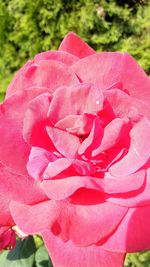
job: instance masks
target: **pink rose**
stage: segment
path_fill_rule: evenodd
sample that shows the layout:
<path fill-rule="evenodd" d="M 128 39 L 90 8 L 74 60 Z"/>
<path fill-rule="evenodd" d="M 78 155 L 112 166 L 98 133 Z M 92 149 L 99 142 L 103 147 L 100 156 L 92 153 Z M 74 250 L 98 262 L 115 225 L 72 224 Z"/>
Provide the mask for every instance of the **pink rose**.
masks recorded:
<path fill-rule="evenodd" d="M 1 212 L 6 224 L 12 226 L 16 224 L 22 231 L 28 234 L 41 234 L 47 247 L 55 267 L 76 267 L 80 266 L 89 267 L 118 267 L 123 266 L 125 253 L 143 250 L 150 248 L 150 158 L 150 110 L 149 106 L 150 96 L 150 80 L 132 57 L 126 53 L 112 52 L 105 52 L 97 53 L 73 33 L 69 33 L 62 42 L 58 51 L 50 51 L 41 53 L 35 56 L 34 60 L 28 62 L 16 75 L 8 89 L 5 101 L 1 106 L 0 123 L 1 148 L 0 153 L 0 194 L 2 198 L 0 205 L 6 207 Z"/>

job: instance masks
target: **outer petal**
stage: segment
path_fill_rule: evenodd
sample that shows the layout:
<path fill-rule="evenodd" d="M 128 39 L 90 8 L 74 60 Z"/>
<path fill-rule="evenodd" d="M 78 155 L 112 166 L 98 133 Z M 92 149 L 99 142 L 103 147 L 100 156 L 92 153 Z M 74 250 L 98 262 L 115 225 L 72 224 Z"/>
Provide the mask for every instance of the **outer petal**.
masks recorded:
<path fill-rule="evenodd" d="M 0 156 L 0 160 L 3 164 L 8 166 L 14 171 L 22 174 L 26 173 L 26 164 L 29 156 L 30 148 L 24 141 L 22 135 L 23 121 L 24 115 L 30 101 L 35 97 L 43 92 L 43 88 L 41 89 L 33 88 L 30 90 L 21 91 L 8 98 L 0 107 L 0 131 L 1 141 Z"/>
<path fill-rule="evenodd" d="M 46 197 L 38 185 L 36 185 L 34 179 L 28 176 L 25 176 L 12 173 L 8 168 L 2 165 L 0 165 L 0 225 L 5 225 L 3 226 L 9 225 L 13 225 L 13 221 L 10 215 L 9 206 L 10 201 L 13 200 L 29 204 L 34 204 L 40 201 L 42 201 L 46 199 Z"/>
<path fill-rule="evenodd" d="M 106 90 L 104 94 L 106 98 L 109 102 L 116 116 L 116 117 L 125 118 L 129 118 L 134 121 L 138 120 L 141 114 L 150 119 L 150 109 L 148 103 L 139 100 L 139 99 L 130 96 L 126 93 L 125 92 L 118 89 L 114 89 L 112 90 Z M 132 118 L 131 115 L 131 111 L 132 113 Z M 133 113 L 134 110 L 134 115 Z"/>
<path fill-rule="evenodd" d="M 119 253 L 108 252 L 104 250 L 97 246 L 81 247 L 76 246 L 73 242 L 70 241 L 66 242 L 63 241 L 59 238 L 54 236 L 50 231 L 47 230 L 42 232 L 42 235 L 50 256 L 55 267 L 82 267 L 80 266 L 89 267 L 109 267 L 107 266 L 114 267 L 123 267 L 124 259 L 125 254 Z"/>
<path fill-rule="evenodd" d="M 12 84 L 10 85 L 11 89 L 11 94 L 12 94 L 19 90 L 23 90 L 28 88 L 29 87 L 47 87 L 49 91 L 49 92 L 53 92 L 54 90 L 60 86 L 66 85 L 67 86 L 73 85 L 79 83 L 79 81 L 76 76 L 71 69 L 64 64 L 55 60 L 42 60 L 37 63 L 33 63 L 25 68 L 24 69 L 20 74 L 19 76 L 19 72 Z"/>
<path fill-rule="evenodd" d="M 129 208 L 126 208 L 114 205 L 107 205 L 112 203 L 105 202 L 100 204 L 94 205 L 76 205 L 64 206 L 64 209 L 66 209 L 66 214 L 62 213 L 57 221 L 59 227 L 56 229 L 62 229 L 62 233 L 60 235 L 63 239 L 67 239 L 68 235 L 72 241 L 78 245 L 83 246 L 87 246 L 96 242 L 104 238 L 113 232 L 123 218 Z M 63 230 L 64 222 L 66 219 L 66 225 Z M 70 208 L 70 214 L 68 214 Z M 67 231 L 70 233 L 64 233 Z"/>
<path fill-rule="evenodd" d="M 100 53 L 97 53 L 93 55 L 80 60 L 72 66 L 72 67 L 75 72 L 80 78 L 82 81 L 91 82 L 104 90 L 111 87 L 118 82 L 122 82 L 123 86 L 123 89 L 127 89 L 131 95 L 131 96 L 135 97 L 148 104 L 150 99 L 149 89 L 150 85 L 150 79 L 143 70 L 137 63 L 130 55 L 126 53 L 112 52 L 104 52 Z"/>
<path fill-rule="evenodd" d="M 10 207 L 14 220 L 21 230 L 22 230 L 26 233 L 39 233 L 46 229 L 50 229 L 54 234 L 60 236 L 64 241 L 70 239 L 77 244 L 83 246 L 87 246 L 94 243 L 107 236 L 114 231 L 125 215 L 128 209 L 129 208 L 122 207 L 109 203 L 105 202 L 100 204 L 94 205 L 72 205 L 67 201 L 55 202 L 51 201 L 44 202 L 31 207 L 32 206 L 23 205 L 13 202 Z M 41 223 L 41 214 L 44 219 Z"/>
<path fill-rule="evenodd" d="M 23 122 L 23 136 L 25 141 L 29 144 L 33 146 L 38 146 L 43 147 L 49 149 L 53 146 L 46 131 L 46 126 L 50 124 L 49 120 L 48 122 L 47 114 L 51 100 L 51 96 L 49 93 L 45 93 L 38 96 L 31 101 L 25 114 Z"/>
<path fill-rule="evenodd" d="M 33 62 L 33 60 L 29 60 L 20 70 L 18 70 L 13 79 L 8 87 L 7 92 L 6 90 L 6 95 L 5 99 L 6 98 L 10 96 L 17 91 L 15 88 L 15 87 L 19 80 L 21 75 L 23 75 L 23 74 L 26 70 L 27 69 L 32 66 Z M 22 89 L 21 87 L 20 89 Z"/>
<path fill-rule="evenodd" d="M 34 62 L 38 63 L 39 61 L 44 60 L 54 60 L 64 63 L 66 65 L 70 66 L 76 62 L 79 58 L 64 51 L 45 51 L 47 52 L 43 52 L 36 55 L 34 59 Z"/>
<path fill-rule="evenodd" d="M 94 54 L 96 52 L 86 43 L 78 36 L 75 33 L 71 32 L 67 34 L 63 40 L 59 48 L 60 51 L 65 51 L 78 57 L 81 58 Z"/>
<path fill-rule="evenodd" d="M 35 234 L 39 233 L 45 229 L 50 229 L 52 225 L 57 217 L 57 210 L 57 206 L 53 201 L 49 200 L 47 201 L 42 201 L 34 205 L 28 206 L 30 205 L 25 205 L 18 202 L 12 201 L 10 204 L 10 210 L 13 218 L 16 224 L 24 233 L 29 234 Z"/>
<path fill-rule="evenodd" d="M 130 207 L 136 207 L 149 206 L 150 204 L 150 168 L 147 172 L 146 179 L 145 178 L 143 185 L 142 182 L 140 187 L 139 185 L 139 189 L 135 192 L 134 193 L 132 192 L 129 194 L 124 193 L 123 195 L 120 191 L 120 193 L 115 195 L 115 194 L 111 193 L 113 194 L 107 196 L 107 201 L 123 206 Z M 141 171 L 134 174 L 134 176 L 138 179 L 140 178 L 138 174 L 139 172 L 139 175 Z M 135 180 L 132 181 L 135 182 Z M 123 178 L 122 176 L 121 179 Z M 137 174 L 137 178 L 136 176 Z"/>
<path fill-rule="evenodd" d="M 125 252 L 136 252 L 150 249 L 150 215 L 149 217 L 150 211 L 150 207 L 148 206 L 149 207 L 134 208 L 130 208 L 124 219 L 123 219 L 121 223 L 116 230 L 113 235 L 110 236 L 107 240 L 102 246 L 104 249 L 112 251 Z"/>
<path fill-rule="evenodd" d="M 128 175 L 136 171 L 140 168 L 149 160 L 150 156 L 150 123 L 147 119 L 143 118 L 136 124 L 135 124 L 130 132 L 131 142 L 129 150 L 126 156 L 125 156 L 119 161 L 113 165 L 109 168 L 110 173 L 115 176 L 121 176 Z"/>

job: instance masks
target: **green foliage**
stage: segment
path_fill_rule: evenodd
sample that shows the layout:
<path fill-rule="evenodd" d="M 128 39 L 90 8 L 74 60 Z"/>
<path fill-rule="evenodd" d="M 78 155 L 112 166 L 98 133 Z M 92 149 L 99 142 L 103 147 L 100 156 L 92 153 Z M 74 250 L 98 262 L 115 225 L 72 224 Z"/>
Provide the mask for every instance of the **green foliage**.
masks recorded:
<path fill-rule="evenodd" d="M 133 0 L 128 1 L 118 0 L 71 0 L 38 0 L 34 1 L 30 0 L 6 0 L 0 2 L 0 84 L 0 92 L 5 91 L 11 74 L 15 72 L 27 59 L 31 58 L 37 53 L 44 50 L 56 49 L 62 39 L 68 31 L 74 31 L 78 34 L 95 49 L 101 51 L 117 51 L 115 50 L 127 51 L 135 57 L 147 72 L 150 72 L 150 55 L 149 51 L 150 43 L 150 4 L 149 0 L 141 0 L 137 1 Z"/>
<path fill-rule="evenodd" d="M 20 240 L 17 241 L 17 245 L 16 248 L 11 251 L 4 250 L 4 251 L 0 253 L 0 262 L 1 266 L 6 267 L 32 267 L 34 263 L 35 257 L 35 253 L 36 249 L 34 241 L 32 237 L 29 237 L 29 238 L 22 241 Z"/>
<path fill-rule="evenodd" d="M 53 267 L 48 255 L 47 251 L 44 246 L 41 246 L 37 251 L 35 255 L 35 267 Z"/>
<path fill-rule="evenodd" d="M 124 267 L 150 267 L 150 251 L 145 251 L 145 252 L 130 254 L 127 255 Z"/>

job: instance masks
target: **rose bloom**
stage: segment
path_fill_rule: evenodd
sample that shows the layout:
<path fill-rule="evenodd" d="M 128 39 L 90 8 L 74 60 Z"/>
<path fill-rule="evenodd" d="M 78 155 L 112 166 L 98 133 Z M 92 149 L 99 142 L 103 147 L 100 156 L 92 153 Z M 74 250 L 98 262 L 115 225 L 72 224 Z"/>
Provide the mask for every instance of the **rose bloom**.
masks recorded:
<path fill-rule="evenodd" d="M 64 39 L 57 51 L 49 51 L 38 54 L 33 60 L 27 62 L 18 72 L 9 86 L 4 102 L 0 105 L 0 134 L 1 138 L 0 159 L 0 225 L 11 229 L 16 224 L 25 234 L 41 234 L 55 267 L 118 267 L 123 266 L 125 253 L 145 250 L 150 248 L 150 130 L 150 81 L 146 74 L 129 54 L 117 52 L 103 52 L 97 53 L 84 42 L 75 33 L 69 33 Z"/>

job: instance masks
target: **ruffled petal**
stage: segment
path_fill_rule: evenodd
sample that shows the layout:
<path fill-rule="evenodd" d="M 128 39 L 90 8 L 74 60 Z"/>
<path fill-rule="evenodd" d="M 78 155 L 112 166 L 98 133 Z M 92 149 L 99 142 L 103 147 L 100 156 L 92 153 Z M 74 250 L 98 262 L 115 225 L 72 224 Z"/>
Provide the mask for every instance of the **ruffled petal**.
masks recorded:
<path fill-rule="evenodd" d="M 82 40 L 79 36 L 72 32 L 71 32 L 67 34 L 60 45 L 59 50 L 61 51 L 65 51 L 78 57 L 81 58 L 94 54 L 95 52 L 89 45 Z"/>
<path fill-rule="evenodd" d="M 108 89 L 118 82 L 122 82 L 123 88 L 124 90 L 128 90 L 131 96 L 139 99 L 148 105 L 149 105 L 150 97 L 149 91 L 150 83 L 150 79 L 143 70 L 137 63 L 130 55 L 126 53 L 114 52 L 101 52 L 82 59 L 75 63 L 72 67 L 74 71 L 79 77 L 83 82 L 91 82 L 100 88 L 104 90 Z"/>
<path fill-rule="evenodd" d="M 65 118 L 58 121 L 55 125 L 55 127 L 60 129 L 68 131 L 70 133 L 75 134 L 79 136 L 84 136 L 89 134 L 92 128 L 93 123 L 96 116 L 96 115 L 85 113 L 82 115 L 69 115 L 65 117 Z"/>
<path fill-rule="evenodd" d="M 17 172 L 22 174 L 26 174 L 26 165 L 30 151 L 30 147 L 25 142 L 22 136 L 23 120 L 25 112 L 28 106 L 30 101 L 41 93 L 42 90 L 34 88 L 32 89 L 18 92 L 7 99 L 0 107 L 0 130 L 1 142 L 0 157 L 0 161 L 5 165 L 6 165 L 14 171 L 12 172 Z"/>
<path fill-rule="evenodd" d="M 124 120 L 117 118 L 113 120 L 105 127 L 104 132 L 104 134 L 101 142 L 98 148 L 94 149 L 92 152 L 92 156 L 94 157 L 101 153 L 102 152 L 107 150 L 115 146 L 116 147 L 118 147 L 118 144 L 120 141 L 122 146 L 129 142 L 128 141 L 127 135 L 129 131 L 128 127 L 127 126 L 127 122 Z"/>
<path fill-rule="evenodd" d="M 146 174 L 145 178 L 143 181 L 143 185 L 141 182 L 141 186 L 138 187 L 136 192 L 131 192 L 128 194 L 120 192 L 121 193 L 117 194 L 112 193 L 112 194 L 107 196 L 107 201 L 123 206 L 134 208 L 135 207 L 149 206 L 150 204 L 150 193 L 149 195 L 150 189 L 150 169 L 149 169 Z M 144 170 L 138 172 L 133 175 L 136 179 L 131 182 L 134 183 L 140 183 L 140 180 L 142 183 L 142 176 L 141 178 L 139 177 L 143 174 L 140 172 L 144 172 Z M 121 179 L 123 178 L 122 176 Z"/>
<path fill-rule="evenodd" d="M 104 179 L 101 179 L 89 176 L 72 176 L 64 178 L 54 180 L 42 181 L 41 186 L 49 198 L 57 200 L 61 200 L 69 197 L 75 193 L 79 188 L 81 197 L 81 193 L 85 199 L 88 203 L 94 199 L 90 198 L 90 193 L 92 197 L 92 192 L 91 190 L 88 195 L 85 189 L 92 189 L 94 194 L 95 191 L 96 196 L 98 193 L 100 198 L 106 193 L 107 200 L 116 204 L 121 205 L 122 203 L 121 195 L 123 199 L 123 195 L 120 194 L 125 194 L 124 201 L 128 203 L 131 196 L 132 191 L 132 197 L 137 197 L 137 193 L 145 186 L 145 170 L 140 171 L 127 177 L 121 177 L 117 179 L 107 173 Z M 80 196 L 77 202 L 80 203 Z"/>
<path fill-rule="evenodd" d="M 69 115 L 81 115 L 85 113 L 88 113 L 95 114 L 101 110 L 102 110 L 103 106 L 103 96 L 101 90 L 100 90 L 91 84 L 85 83 L 77 85 L 70 87 L 64 87 L 60 88 L 54 92 L 53 98 L 49 109 L 49 117 L 52 122 L 55 123 Z"/>
<path fill-rule="evenodd" d="M 130 208 L 128 212 L 114 233 L 107 240 L 102 246 L 106 250 L 130 253 L 131 252 L 136 252 L 150 249 L 150 215 L 149 217 L 150 211 L 150 207 L 148 206 L 146 207 Z"/>
<path fill-rule="evenodd" d="M 124 118 L 128 118 L 132 120 L 130 121 L 135 121 L 139 119 L 141 115 L 143 115 L 149 119 L 150 119 L 150 113 L 149 104 L 145 103 L 147 102 L 139 101 L 141 100 L 134 97 L 132 97 L 123 91 L 116 89 L 112 89 L 114 90 L 106 90 L 104 94 L 112 109 L 116 117 Z M 131 115 L 131 111 L 132 113 L 132 118 Z M 134 114 L 133 112 L 134 110 Z"/>
<path fill-rule="evenodd" d="M 96 242 L 112 233 L 121 221 L 127 212 L 128 208 L 119 206 L 114 204 L 105 202 L 100 204 L 94 205 L 73 205 L 66 201 L 60 202 L 55 202 L 51 201 L 40 203 L 34 206 L 29 206 L 21 204 L 14 202 L 11 203 L 10 207 L 12 215 L 14 220 L 21 230 L 22 230 L 26 233 L 39 233 L 46 229 L 50 229 L 53 233 L 61 238 L 66 241 L 70 239 L 78 245 L 83 246 L 87 246 Z M 44 219 L 41 222 L 41 214 Z"/>
<path fill-rule="evenodd" d="M 69 168 L 72 164 L 72 160 L 71 160 L 67 158 L 60 158 L 52 162 L 50 162 L 44 172 L 43 176 L 45 179 L 49 179 L 54 177 L 56 176 L 65 170 Z"/>
<path fill-rule="evenodd" d="M 44 193 L 31 177 L 22 175 L 20 175 L 13 173 L 6 167 L 1 164 L 0 165 L 0 226 L 5 225 L 3 226 L 10 225 L 8 226 L 14 225 L 14 223 L 10 214 L 9 205 L 10 201 L 13 200 L 29 204 L 34 204 L 37 202 L 47 199 L 46 195 Z"/>
<path fill-rule="evenodd" d="M 11 94 L 12 94 L 17 91 L 26 89 L 30 87 L 44 87 L 48 88 L 48 91 L 51 92 L 55 91 L 55 89 L 61 86 L 69 86 L 80 83 L 77 77 L 74 73 L 69 67 L 62 63 L 55 60 L 42 60 L 37 63 L 32 62 L 34 63 L 28 65 L 19 75 L 19 72 L 12 84 L 10 85 L 11 89 Z"/>
<path fill-rule="evenodd" d="M 79 148 L 78 153 L 80 155 L 84 154 L 87 155 L 85 154 L 91 155 L 94 149 L 96 149 L 100 144 L 102 140 L 104 131 L 101 125 L 101 121 L 100 121 L 99 117 L 96 117 L 94 121 L 92 129 L 89 135 L 81 144 Z"/>
<path fill-rule="evenodd" d="M 70 66 L 76 62 L 77 60 L 78 62 L 78 57 L 75 57 L 77 56 L 71 54 L 64 51 L 45 51 L 47 52 L 43 52 L 38 54 L 34 57 L 34 62 L 38 63 L 39 61 L 44 60 L 55 60 L 61 62 L 66 65 Z"/>
<path fill-rule="evenodd" d="M 58 209 L 57 211 L 57 206 L 53 201 L 50 200 L 46 201 L 42 201 L 34 205 L 26 205 L 18 202 L 12 201 L 11 200 L 10 207 L 11 214 L 16 224 L 24 233 L 29 234 L 38 234 L 42 231 L 46 229 L 50 229 L 52 226 L 57 217 Z"/>
<path fill-rule="evenodd" d="M 57 200 L 62 200 L 67 198 L 73 194 L 74 194 L 74 192 L 80 188 L 86 188 L 91 189 L 100 190 L 98 183 L 96 183 L 97 180 L 91 177 L 83 176 L 71 176 L 69 177 L 60 179 L 44 181 L 41 184 L 41 186 L 49 198 Z"/>
<path fill-rule="evenodd" d="M 44 242 L 48 250 L 50 256 L 55 267 L 78 267 L 82 266 L 87 267 L 109 267 L 107 266 L 114 267 L 123 267 L 124 259 L 125 255 L 122 253 L 109 252 L 105 250 L 101 249 L 102 248 L 98 246 L 80 247 L 76 246 L 72 241 L 65 242 L 59 238 L 53 235 L 50 231 L 47 230 L 41 233 L 44 240 Z"/>
<path fill-rule="evenodd" d="M 68 158 L 74 158 L 80 145 L 80 141 L 78 137 L 64 131 L 60 130 L 56 128 L 50 127 L 46 127 L 47 131 L 48 134 L 55 147 L 58 151 L 59 152 L 63 155 Z"/>
<path fill-rule="evenodd" d="M 53 146 L 46 131 L 46 126 L 50 124 L 49 120 L 48 122 L 47 114 L 51 100 L 51 95 L 48 93 L 44 93 L 39 96 L 35 97 L 29 104 L 28 108 L 25 114 L 23 122 L 23 136 L 25 141 L 29 144 L 33 146 L 38 146 L 49 149 Z"/>
<path fill-rule="evenodd" d="M 18 89 L 20 90 L 24 88 L 20 87 L 22 88 L 16 88 L 16 85 L 20 79 L 20 75 L 21 77 L 29 67 L 31 67 L 34 62 L 32 61 L 34 60 L 29 60 L 22 68 L 18 70 L 13 79 L 8 87 L 8 89 L 7 89 L 5 98 L 9 97 L 10 96 L 18 91 Z"/>
<path fill-rule="evenodd" d="M 30 176 L 20 175 L 13 173 L 6 167 L 2 165 L 0 165 L 0 194 L 4 195 L 6 199 L 11 200 L 17 201 L 28 204 L 34 204 L 44 200 L 47 199 L 47 198 L 42 190 L 38 184 Z"/>
<path fill-rule="evenodd" d="M 128 153 L 119 161 L 111 166 L 109 169 L 110 173 L 115 176 L 121 176 L 128 175 L 136 171 L 142 167 L 149 159 L 150 155 L 150 124 L 148 120 L 144 118 L 143 117 L 140 121 L 135 124 L 130 132 L 131 141 Z"/>
<path fill-rule="evenodd" d="M 28 172 L 33 178 L 41 180 L 42 178 L 43 180 L 43 174 L 45 170 L 49 163 L 55 161 L 58 157 L 58 156 L 51 152 L 42 148 L 38 147 L 32 147 L 29 157 L 28 163 L 27 164 L 27 168 Z"/>

